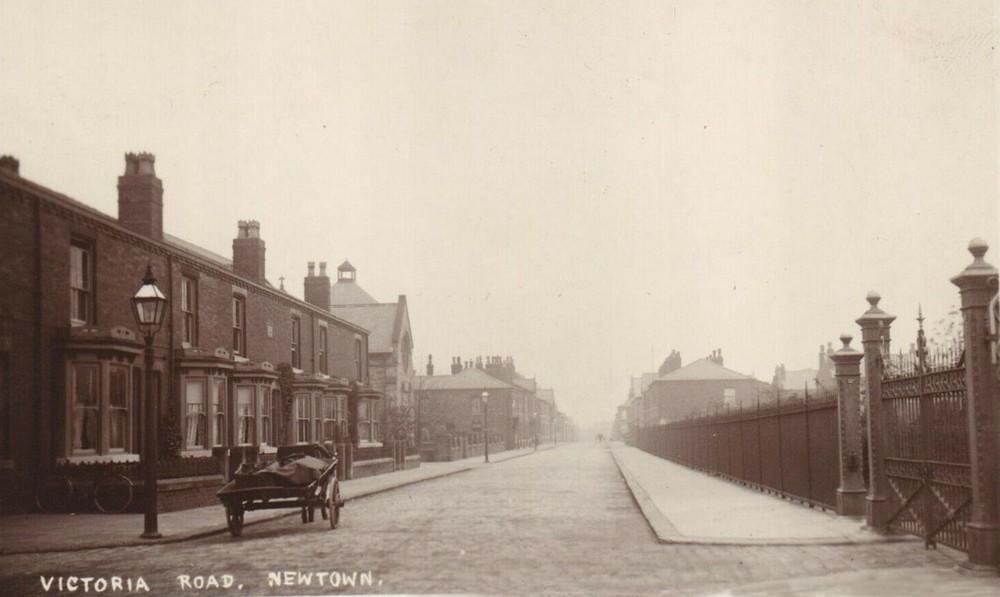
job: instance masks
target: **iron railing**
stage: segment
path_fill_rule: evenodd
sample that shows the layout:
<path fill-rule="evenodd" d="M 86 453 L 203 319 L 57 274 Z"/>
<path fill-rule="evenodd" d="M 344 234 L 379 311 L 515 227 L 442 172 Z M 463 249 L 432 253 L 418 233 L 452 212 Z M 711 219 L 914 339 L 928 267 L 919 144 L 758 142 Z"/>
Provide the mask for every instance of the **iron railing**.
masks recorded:
<path fill-rule="evenodd" d="M 776 396 L 776 400 L 763 405 L 758 401 L 751 407 L 730 408 L 724 412 L 692 419 L 638 429 L 637 447 L 654 455 L 746 485 L 765 490 L 814 506 L 835 510 L 839 473 L 838 425 L 836 396 L 828 391 L 815 395 Z"/>

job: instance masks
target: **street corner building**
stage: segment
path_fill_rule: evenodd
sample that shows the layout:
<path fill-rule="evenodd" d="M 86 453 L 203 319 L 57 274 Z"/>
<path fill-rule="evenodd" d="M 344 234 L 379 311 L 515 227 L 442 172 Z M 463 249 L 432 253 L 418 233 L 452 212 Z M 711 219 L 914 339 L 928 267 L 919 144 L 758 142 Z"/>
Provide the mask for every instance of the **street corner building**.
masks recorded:
<path fill-rule="evenodd" d="M 572 423 L 557 409 L 553 389 L 538 388 L 537 381 L 518 374 L 512 357 L 489 356 L 463 362 L 460 356 L 451 358 L 450 374 L 435 375 L 432 358 L 427 362 L 427 375 L 415 377 L 414 383 L 418 406 L 418 424 L 421 461 L 449 461 L 483 454 L 487 448 L 492 452 L 537 446 L 541 443 L 568 441 L 573 437 Z"/>
<path fill-rule="evenodd" d="M 103 467 L 138 479 L 139 448 L 142 444 L 143 382 L 150 377 L 159 399 L 158 428 L 161 460 L 158 490 L 163 510 L 207 504 L 240 462 L 272 458 L 278 445 L 320 442 L 336 447 L 342 456 L 342 476 L 368 474 L 397 466 L 381 439 L 377 416 L 389 376 L 380 369 L 376 388 L 369 381 L 369 344 L 374 333 L 381 351 L 389 341 L 380 321 L 331 313 L 330 283 L 322 266 L 318 277 L 310 266 L 303 302 L 266 279 L 266 246 L 257 220 L 239 221 L 230 258 L 218 255 L 163 231 L 164 185 L 155 173 L 155 157 L 148 153 L 128 153 L 118 184 L 117 219 L 19 176 L 19 161 L 9 156 L 0 157 L 0 273 L 8 285 L 0 298 L 0 483 L 5 511 L 28 510 L 32 498 L 19 480 L 92 474 Z M 145 369 L 130 301 L 149 266 L 169 303 L 163 327 L 155 337 L 153 369 Z M 408 355 L 398 365 L 404 370 L 411 346 L 404 298 L 399 353 Z M 396 375 L 397 382 L 409 387 L 406 375 Z M 379 462 L 366 467 L 365 457 Z"/>

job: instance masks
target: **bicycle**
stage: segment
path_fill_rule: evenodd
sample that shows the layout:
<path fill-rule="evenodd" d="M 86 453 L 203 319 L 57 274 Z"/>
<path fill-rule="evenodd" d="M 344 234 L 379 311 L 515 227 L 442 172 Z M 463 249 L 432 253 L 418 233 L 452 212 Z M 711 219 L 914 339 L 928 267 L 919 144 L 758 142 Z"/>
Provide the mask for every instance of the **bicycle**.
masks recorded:
<path fill-rule="evenodd" d="M 104 470 L 95 473 L 88 479 L 72 479 L 66 476 L 54 475 L 46 477 L 36 487 L 36 505 L 40 511 L 47 513 L 59 513 L 69 511 L 75 506 L 91 503 L 99 511 L 106 514 L 114 514 L 126 511 L 133 501 L 134 495 L 134 484 L 128 477 L 122 474 Z"/>

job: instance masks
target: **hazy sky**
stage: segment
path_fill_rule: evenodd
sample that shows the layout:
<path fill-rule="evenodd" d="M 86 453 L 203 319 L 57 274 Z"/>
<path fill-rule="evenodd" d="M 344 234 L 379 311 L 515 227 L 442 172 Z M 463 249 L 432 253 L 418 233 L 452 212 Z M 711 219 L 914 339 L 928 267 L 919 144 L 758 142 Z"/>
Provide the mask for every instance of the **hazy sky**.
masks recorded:
<path fill-rule="evenodd" d="M 727 366 L 769 381 L 777 362 L 792 368 L 814 367 L 818 345 L 856 328 L 868 289 L 881 291 L 884 308 L 900 317 L 893 336 L 911 342 L 918 301 L 933 321 L 959 301 L 949 279 L 971 260 L 964 247 L 974 235 L 989 238 L 998 262 L 996 8 L 992 2 L 625 2 L 522 2 L 50 3 L 1 1 L 0 16 L 0 151 L 20 158 L 22 175 L 116 215 L 116 183 L 126 151 L 151 150 L 164 185 L 164 226 L 170 232 L 228 256 L 238 219 L 258 219 L 267 245 L 267 275 L 301 296 L 307 261 L 353 261 L 361 285 L 382 301 L 408 295 L 419 370 L 431 352 L 442 372 L 453 355 L 512 354 L 521 371 L 554 388 L 559 405 L 582 424 L 611 417 L 626 395 L 629 375 L 654 368 L 674 348 L 686 363 L 722 347 Z"/>

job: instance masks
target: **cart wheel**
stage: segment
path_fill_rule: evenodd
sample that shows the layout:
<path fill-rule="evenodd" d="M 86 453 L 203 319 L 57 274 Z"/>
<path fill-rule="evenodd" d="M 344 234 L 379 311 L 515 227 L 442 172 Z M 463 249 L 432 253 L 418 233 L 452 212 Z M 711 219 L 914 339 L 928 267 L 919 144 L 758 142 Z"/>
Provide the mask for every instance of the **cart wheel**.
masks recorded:
<path fill-rule="evenodd" d="M 237 506 L 232 506 L 226 505 L 227 525 L 233 537 L 239 537 L 241 536 L 244 524 L 244 513 L 241 507 Z"/>
<path fill-rule="evenodd" d="M 328 487 L 327 495 L 326 508 L 329 514 L 329 521 L 331 529 L 336 529 L 339 523 L 340 509 L 343 503 L 341 499 L 338 482 L 336 480 Z"/>

